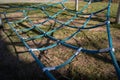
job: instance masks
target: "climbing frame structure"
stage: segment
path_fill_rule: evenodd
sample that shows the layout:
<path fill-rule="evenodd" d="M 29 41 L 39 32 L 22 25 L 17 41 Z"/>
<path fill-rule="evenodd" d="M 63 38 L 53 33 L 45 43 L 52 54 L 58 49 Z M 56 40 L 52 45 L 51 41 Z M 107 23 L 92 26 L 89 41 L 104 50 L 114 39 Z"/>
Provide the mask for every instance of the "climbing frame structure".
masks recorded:
<path fill-rule="evenodd" d="M 112 40 L 110 32 L 110 14 L 111 0 L 108 0 L 108 5 L 104 8 L 92 13 L 86 14 L 88 17 L 84 22 L 82 25 L 71 25 L 71 24 L 74 20 L 78 18 L 78 16 L 84 15 L 84 11 L 90 6 L 88 5 L 92 5 L 92 0 L 89 0 L 87 4 L 84 6 L 78 11 L 71 10 L 69 9 L 65 6 L 65 2 L 70 1 L 68 0 L 62 0 L 60 1 L 50 0 L 50 2 L 45 2 L 47 3 L 42 4 L 23 6 L 12 6 L 6 7 L 6 9 L 10 9 L 14 8 L 18 9 L 19 7 L 19 10 L 9 11 L 10 12 L 6 11 L 0 13 L 5 16 L 5 20 L 9 26 L 17 36 L 27 49 L 28 51 L 35 60 L 38 65 L 42 71 L 47 75 L 50 80 L 56 80 L 56 79 L 51 73 L 52 70 L 57 70 L 62 68 L 68 64 L 72 62 L 72 60 L 82 52 L 84 53 L 91 54 L 97 54 L 102 53 L 109 52 L 110 55 L 114 66 L 116 70 L 119 80 L 120 78 L 120 69 L 117 63 L 114 53 L 114 49 L 112 45 Z M 106 25 L 109 46 L 106 48 L 101 49 L 97 50 L 87 49 L 83 47 L 85 46 L 76 46 L 68 43 L 67 41 L 68 41 L 73 38 L 79 33 L 84 30 L 88 30 L 100 27 Z M 55 47 L 59 45 L 61 45 L 69 48 L 74 50 L 75 51 L 73 55 L 67 60 L 61 64 L 54 66 L 47 66 L 43 64 L 35 54 L 35 52 L 38 52 L 47 50 Z M 97 24 L 92 26 L 86 27 L 89 22 L 91 19 L 93 17 L 98 14 L 99 14 L 104 11 L 107 11 L 106 16 L 106 20 L 101 23 Z M 46 38 L 52 41 L 51 42 L 49 45 L 41 47 L 32 47 L 29 45 L 29 41 L 40 39 L 44 39 L 42 38 Z M 35 22 L 31 19 L 29 15 L 28 15 L 30 11 L 34 11 L 36 10 L 40 10 L 43 17 L 44 14 L 44 19 L 39 19 L 39 22 Z M 64 28 L 68 28 L 66 29 L 70 30 L 74 29 L 74 32 L 67 36 L 63 38 L 58 38 L 60 37 L 53 36 L 53 33 L 58 32 L 58 31 L 63 29 Z M 12 13 L 16 13 L 15 14 L 19 13 L 22 14 L 22 18 L 12 20 L 8 18 L 8 15 Z M 61 20 L 58 18 L 56 18 L 61 16 L 58 16 L 64 13 L 65 12 L 70 13 L 72 17 L 69 19 Z M 49 23 L 51 23 L 58 24 L 54 26 L 56 27 L 50 27 L 50 29 L 46 30 L 43 28 L 49 28 L 48 26 L 43 26 L 46 25 Z M 19 28 L 18 24 L 24 23 L 25 22 L 29 24 L 29 27 L 25 27 Z M 38 34 L 33 36 L 29 36 L 28 38 L 27 34 L 28 32 L 32 32 L 36 31 Z M 56 9 L 56 12 L 50 12 L 50 8 L 52 11 L 52 8 L 56 8 L 59 7 L 61 8 Z M 0 24 L 2 25 L 2 23 L 0 20 Z M 54 1 L 54 3 L 50 3 L 53 1 Z M 37 12 L 36 13 L 37 15 Z"/>

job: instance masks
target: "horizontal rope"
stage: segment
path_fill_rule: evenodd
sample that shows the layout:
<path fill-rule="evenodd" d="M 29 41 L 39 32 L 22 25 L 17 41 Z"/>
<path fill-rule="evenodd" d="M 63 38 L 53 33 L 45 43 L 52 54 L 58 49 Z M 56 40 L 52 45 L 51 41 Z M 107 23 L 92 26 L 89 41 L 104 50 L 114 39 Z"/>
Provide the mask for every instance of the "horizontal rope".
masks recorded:
<path fill-rule="evenodd" d="M 81 46 L 74 54 L 74 55 L 71 56 L 68 60 L 61 64 L 57 66 L 51 67 L 47 67 L 43 68 L 43 72 L 44 71 L 48 70 L 46 71 L 56 70 L 61 68 L 65 66 L 71 62 L 80 52 L 81 52 L 82 48 Z"/>

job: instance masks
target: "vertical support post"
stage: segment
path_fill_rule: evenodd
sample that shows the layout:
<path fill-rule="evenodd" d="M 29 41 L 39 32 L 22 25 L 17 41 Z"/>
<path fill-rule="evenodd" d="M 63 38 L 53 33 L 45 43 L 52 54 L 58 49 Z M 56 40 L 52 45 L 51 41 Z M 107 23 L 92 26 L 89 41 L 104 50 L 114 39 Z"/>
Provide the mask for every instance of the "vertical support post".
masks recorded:
<path fill-rule="evenodd" d="M 120 2 L 119 0 L 118 12 L 117 13 L 116 20 L 117 24 L 120 24 Z"/>
<path fill-rule="evenodd" d="M 75 0 L 75 10 L 78 11 L 78 0 Z"/>
<path fill-rule="evenodd" d="M 1 13 L 0 16 L 0 28 L 3 28 L 2 17 Z"/>

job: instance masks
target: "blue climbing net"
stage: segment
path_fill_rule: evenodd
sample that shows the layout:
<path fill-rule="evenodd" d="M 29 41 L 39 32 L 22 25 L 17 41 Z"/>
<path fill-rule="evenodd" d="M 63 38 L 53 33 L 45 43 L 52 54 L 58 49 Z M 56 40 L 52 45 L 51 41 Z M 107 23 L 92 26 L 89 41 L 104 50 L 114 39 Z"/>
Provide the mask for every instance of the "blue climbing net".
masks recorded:
<path fill-rule="evenodd" d="M 104 8 L 94 12 L 86 14 L 89 17 L 84 21 L 83 25 L 79 26 L 71 25 L 72 22 L 79 16 L 84 15 L 84 11 L 92 4 L 92 0 L 89 0 L 87 4 L 84 6 L 78 11 L 74 11 L 69 9 L 65 6 L 65 2 L 69 1 L 70 0 L 65 0 L 57 1 L 57 2 L 55 0 L 51 0 L 47 2 L 42 4 L 23 6 L 3 6 L 4 8 L 9 9 L 15 8 L 18 10 L 12 11 L 5 11 L 0 13 L 3 14 L 7 22 L 11 29 L 15 32 L 18 37 L 28 50 L 29 52 L 36 61 L 41 69 L 42 69 L 44 73 L 48 76 L 50 80 L 56 80 L 56 79 L 50 72 L 50 71 L 55 70 L 57 70 L 65 66 L 71 62 L 72 62 L 73 59 L 81 52 L 89 54 L 96 54 L 100 53 L 109 52 L 110 55 L 114 66 L 116 70 L 119 80 L 120 78 L 120 69 L 114 54 L 114 49 L 112 45 L 112 40 L 110 32 L 110 14 L 111 0 L 108 1 L 108 5 Z M 86 49 L 82 47 L 77 46 L 67 43 L 67 41 L 71 39 L 79 33 L 84 30 L 92 29 L 95 28 L 103 26 L 106 25 L 107 33 L 108 37 L 109 47 L 107 48 L 96 50 Z M 70 58 L 63 63 L 57 66 L 49 67 L 50 66 L 45 66 L 38 58 L 34 53 L 34 52 L 38 51 L 42 51 L 58 46 L 58 45 L 62 45 L 66 47 L 70 48 L 77 51 L 70 57 Z M 51 44 L 50 45 L 45 47 L 41 47 L 33 48 L 29 46 L 27 42 L 29 41 L 38 39 L 43 38 L 43 37 L 48 38 L 53 41 L 55 42 Z M 107 11 L 106 16 L 106 20 L 101 23 L 97 24 L 96 25 L 87 27 L 88 22 L 90 21 L 92 17 L 104 11 Z M 62 29 L 65 28 L 76 29 L 76 31 L 69 36 L 66 37 L 62 39 L 57 38 L 52 35 L 53 33 L 58 31 L 58 30 Z M 42 15 L 43 14 L 45 15 L 45 19 L 40 21 L 39 23 L 34 23 L 28 14 L 30 11 L 34 11 L 36 10 L 40 10 Z M 7 14 L 11 13 L 15 13 L 16 12 L 21 12 L 23 16 L 23 18 L 18 20 L 12 20 L 8 19 Z M 43 26 L 49 22 L 52 21 L 60 25 L 58 26 L 53 28 L 48 31 L 45 30 L 41 27 Z M 56 18 L 63 13 L 66 12 L 73 14 L 71 18 L 65 21 L 63 21 Z M 26 33 L 35 30 L 40 33 L 39 34 L 31 37 L 28 37 L 26 38 L 21 35 L 21 33 Z M 31 27 L 23 28 L 18 28 L 17 24 L 23 23 L 24 22 L 28 22 L 30 26 Z M 54 11 L 51 15 L 49 8 L 52 10 L 52 8 L 57 8 L 59 5 L 61 8 L 55 12 Z M 50 3 L 53 1 L 55 1 L 56 2 Z M 0 23 L 2 23 L 1 20 Z M 19 7 L 19 11 L 18 9 Z"/>

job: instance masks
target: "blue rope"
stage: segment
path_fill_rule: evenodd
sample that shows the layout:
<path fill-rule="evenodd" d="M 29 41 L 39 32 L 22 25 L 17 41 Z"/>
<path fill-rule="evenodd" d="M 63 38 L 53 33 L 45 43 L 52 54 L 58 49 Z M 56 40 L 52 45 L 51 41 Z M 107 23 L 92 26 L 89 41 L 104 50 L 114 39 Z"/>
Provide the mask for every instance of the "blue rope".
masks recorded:
<path fill-rule="evenodd" d="M 29 49 L 31 49 L 21 36 L 19 34 L 16 30 L 12 25 L 14 23 L 9 22 L 9 21 L 6 16 L 6 13 L 4 13 L 4 15 L 8 24 L 12 30 L 16 33 L 17 36 L 25 46 L 29 51 L 33 58 L 34 58 L 38 65 L 41 69 L 45 68 L 45 66 L 43 64 L 37 57 L 33 52 L 33 51 Z M 56 80 L 56 79 L 49 71 L 45 71 L 45 73 L 49 78 L 51 80 Z"/>
<path fill-rule="evenodd" d="M 62 0 L 64 1 L 53 4 L 46 5 L 44 6 L 45 5 L 35 7 L 31 6 L 32 7 L 26 7 L 29 8 L 37 8 L 37 7 L 42 9 L 42 10 L 47 17 L 48 15 L 48 19 L 39 24 L 36 25 L 32 23 L 32 21 L 28 18 L 26 10 L 23 10 L 23 13 L 25 18 L 22 19 L 18 21 L 13 22 L 9 22 L 9 20 L 7 20 L 8 24 L 10 27 L 16 34 L 21 41 L 26 47 L 29 51 L 32 56 L 38 64 L 40 68 L 44 70 L 45 74 L 52 80 L 56 80 L 53 75 L 49 72 L 49 68 L 51 71 L 52 69 L 55 70 L 59 69 L 70 63 L 78 54 L 80 52 L 77 52 L 74 54 L 66 61 L 62 64 L 54 67 L 52 68 L 45 67 L 42 63 L 35 55 L 32 51 L 41 50 L 39 51 L 44 50 L 55 47 L 56 46 L 59 44 L 60 44 L 67 47 L 78 51 L 80 49 L 81 52 L 93 54 L 101 53 L 103 51 L 97 50 L 90 50 L 82 48 L 82 49 L 76 46 L 66 43 L 67 40 L 69 40 L 79 33 L 80 31 L 86 29 L 90 29 L 98 27 L 104 25 L 106 25 L 107 32 L 108 36 L 109 48 L 109 50 L 108 50 L 112 60 L 114 66 L 118 76 L 118 79 L 120 79 L 120 69 L 114 54 L 111 35 L 110 32 L 110 12 L 111 0 L 109 0 L 108 6 L 102 9 L 97 11 L 90 14 L 89 15 L 88 20 L 87 18 L 83 25 L 79 27 L 75 26 L 71 26 L 69 25 L 72 21 L 76 19 L 78 15 L 81 15 L 82 13 L 91 3 L 91 0 L 90 1 L 89 3 L 88 1 L 88 4 L 83 7 L 79 12 L 76 12 L 74 16 L 70 19 L 64 23 L 63 23 L 56 19 L 54 18 L 57 16 L 65 10 L 67 10 L 63 3 L 67 1 L 68 0 Z M 24 21 L 28 20 L 31 23 L 32 27 L 30 28 L 19 30 L 24 32 L 34 29 L 38 30 L 38 31 L 42 34 L 31 38 L 23 39 L 13 26 L 12 24 L 15 24 L 20 23 Z M 55 41 L 55 43 L 46 47 L 38 48 L 32 49 L 34 48 L 30 48 L 26 42 L 26 41 L 35 39 L 42 38 L 42 37 L 46 37 L 51 39 L 51 40 Z M 49 35 L 52 33 L 64 27 L 65 27 L 65 26 L 73 28 L 77 28 L 77 31 L 76 31 L 68 37 L 65 38 L 61 40 L 55 38 L 55 37 Z M 93 15 L 94 15 L 103 11 L 106 10 L 107 10 L 107 16 L 106 14 L 107 20 L 105 22 L 92 26 L 86 28 L 87 23 L 89 22 Z M 37 27 L 40 26 L 49 21 L 50 20 L 54 20 L 54 21 L 59 23 L 62 24 L 58 27 L 57 27 L 50 31 L 46 32 L 40 28 Z M 59 4 L 61 4 L 63 8 L 63 10 L 59 10 L 58 12 L 51 16 L 50 15 L 50 14 L 44 9 L 49 7 L 51 6 L 55 6 Z M 16 10 L 16 12 L 18 11 L 22 11 L 20 10 Z M 105 51 L 104 49 L 103 52 Z"/>
<path fill-rule="evenodd" d="M 8 22 L 8 24 L 11 28 L 16 34 L 21 41 L 22 43 L 23 41 L 23 43 L 26 47 L 29 51 L 30 49 L 29 53 L 30 51 L 30 53 L 37 63 L 42 70 L 45 66 L 42 64 L 42 63 L 33 52 L 33 51 L 30 50 L 32 48 L 30 48 L 24 40 L 25 39 L 22 39 L 20 35 L 18 33 L 15 28 L 12 27 L 11 23 Z M 45 71 L 45 73 L 50 79 L 51 80 L 56 80 L 52 74 L 48 71 Z"/>
<path fill-rule="evenodd" d="M 113 48 L 114 50 L 112 43 L 112 38 L 110 32 L 110 10 L 111 4 L 111 0 L 110 0 L 108 5 L 109 7 L 108 6 L 107 17 L 106 15 L 107 19 L 107 24 L 106 25 L 107 31 L 108 35 L 107 33 L 108 37 L 109 47 L 113 50 L 110 50 L 109 54 L 110 54 L 112 61 L 118 76 L 118 79 L 120 80 L 120 68 L 118 64 L 115 56 L 114 53 Z"/>
<path fill-rule="evenodd" d="M 80 30 L 79 28 L 78 31 L 77 31 L 70 36 L 60 41 L 63 42 L 64 42 L 70 39 L 77 34 Z M 43 37 L 44 35 L 48 35 L 48 34 L 53 32 L 57 30 L 58 28 L 59 30 L 59 27 L 49 32 L 45 33 L 44 32 L 43 30 L 42 32 L 45 34 L 39 36 L 39 37 Z M 56 44 L 52 44 L 54 45 L 51 45 L 47 47 L 38 49 L 39 50 L 43 50 L 47 49 L 51 47 L 51 48 L 55 46 L 56 46 Z M 88 22 L 90 20 L 91 16 L 90 14 L 90 18 L 87 19 L 89 20 L 86 20 L 85 24 L 86 26 L 86 22 Z M 36 38 L 35 37 L 33 38 L 29 38 L 28 40 L 32 39 Z M 83 25 L 82 29 L 84 27 Z M 56 40 L 58 41 L 57 38 Z M 33 24 L 32 22 L 31 24 Z M 30 20 L 30 22 L 31 22 L 31 21 Z M 60 28 L 61 28 L 61 27 L 60 26 Z M 41 31 L 40 29 L 39 30 Z M 37 35 L 37 37 L 38 37 L 38 36 Z"/>
<path fill-rule="evenodd" d="M 53 67 L 47 67 L 43 68 L 43 71 L 49 70 L 47 71 L 53 70 L 57 70 L 65 66 L 71 62 L 72 62 L 73 59 L 79 54 L 82 49 L 83 48 L 79 48 L 75 53 L 75 54 L 71 56 L 68 60 L 61 64 L 57 66 Z"/>

